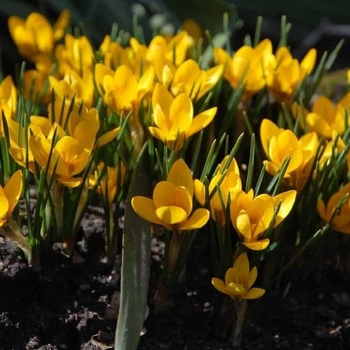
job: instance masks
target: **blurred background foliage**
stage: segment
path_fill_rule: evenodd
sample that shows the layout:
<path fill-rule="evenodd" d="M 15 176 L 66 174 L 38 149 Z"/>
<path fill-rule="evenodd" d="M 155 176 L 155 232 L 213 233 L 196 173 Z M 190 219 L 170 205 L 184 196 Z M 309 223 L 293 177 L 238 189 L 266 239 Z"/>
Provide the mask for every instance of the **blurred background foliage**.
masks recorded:
<path fill-rule="evenodd" d="M 139 22 L 144 29 L 144 35 L 147 42 L 152 36 L 154 25 L 169 31 L 179 28 L 185 19 L 192 18 L 196 20 L 204 30 L 208 29 L 213 35 L 222 29 L 222 16 L 225 11 L 229 14 L 231 29 L 237 26 L 239 18 L 243 20 L 244 26 L 232 35 L 232 43 L 234 48 L 242 45 L 243 39 L 246 34 L 254 35 L 257 17 L 263 15 L 262 38 L 268 37 L 275 43 L 279 42 L 281 16 L 285 15 L 292 26 L 289 36 L 289 43 L 295 56 L 299 58 L 303 56 L 309 47 L 313 46 L 322 51 L 331 51 L 341 38 L 350 38 L 350 4 L 348 0 L 335 0 L 331 2 L 327 0 L 299 0 L 278 2 L 272 0 L 145 0 L 132 2 L 128 0 L 18 0 L 0 1 L 0 44 L 4 74 L 13 74 L 14 62 L 21 61 L 16 49 L 10 38 L 7 26 L 7 20 L 10 15 L 16 15 L 24 18 L 34 11 L 39 11 L 53 21 L 57 18 L 59 13 L 65 8 L 71 11 L 73 25 L 79 25 L 97 47 L 101 42 L 104 35 L 110 33 L 112 24 L 117 22 L 120 29 L 132 33 L 134 13 L 138 14 Z M 337 69 L 349 66 L 348 54 L 350 46 L 346 39 L 345 46 L 337 61 Z"/>

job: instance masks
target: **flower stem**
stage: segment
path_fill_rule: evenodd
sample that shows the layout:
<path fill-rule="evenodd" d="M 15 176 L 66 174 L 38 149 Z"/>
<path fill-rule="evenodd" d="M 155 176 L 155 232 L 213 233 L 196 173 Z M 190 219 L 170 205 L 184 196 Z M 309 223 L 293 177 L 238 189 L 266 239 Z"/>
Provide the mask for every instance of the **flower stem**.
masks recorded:
<path fill-rule="evenodd" d="M 242 334 L 243 324 L 244 326 L 245 317 L 247 309 L 247 300 L 234 300 L 234 304 L 236 316 L 236 321 L 234 324 L 233 332 L 232 341 L 233 348 L 239 349 L 241 348 Z"/>

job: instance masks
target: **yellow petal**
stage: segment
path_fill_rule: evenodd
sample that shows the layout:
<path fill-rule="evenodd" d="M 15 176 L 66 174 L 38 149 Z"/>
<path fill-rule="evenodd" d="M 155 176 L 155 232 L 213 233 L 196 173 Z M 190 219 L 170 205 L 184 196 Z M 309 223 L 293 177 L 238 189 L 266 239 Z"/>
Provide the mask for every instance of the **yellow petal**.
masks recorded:
<path fill-rule="evenodd" d="M 173 225 L 178 224 L 186 220 L 187 216 L 186 212 L 183 208 L 175 206 L 165 206 L 161 207 L 156 208 L 156 214 L 160 221 L 161 221 L 167 225 Z"/>
<path fill-rule="evenodd" d="M 186 136 L 189 137 L 198 132 L 202 130 L 208 125 L 209 125 L 214 118 L 216 114 L 217 110 L 217 106 L 213 108 L 209 109 L 201 113 L 194 118 L 191 125 L 186 133 Z"/>
<path fill-rule="evenodd" d="M 177 159 L 179 160 L 175 161 L 170 170 L 168 174 L 167 181 L 173 182 L 172 183 L 176 186 L 182 186 L 188 189 L 189 192 L 191 197 L 193 196 L 193 181 L 190 169 L 189 168 L 183 159 Z"/>
<path fill-rule="evenodd" d="M 192 122 L 193 116 L 193 107 L 191 99 L 184 93 L 177 96 L 172 103 L 170 107 L 169 114 L 169 118 L 171 125 L 171 129 L 170 131 L 174 133 L 187 131 L 190 127 Z"/>
<path fill-rule="evenodd" d="M 202 206 L 204 205 L 206 200 L 205 195 L 205 186 L 202 182 L 197 179 L 195 179 L 193 183 L 194 185 L 194 194 L 197 200 Z"/>
<path fill-rule="evenodd" d="M 153 200 L 156 207 L 173 206 L 180 207 L 187 213 L 187 217 L 191 213 L 192 209 L 192 197 L 187 189 L 179 186 L 175 186 L 172 182 L 166 181 L 162 181 L 157 184 L 153 192 Z"/>
<path fill-rule="evenodd" d="M 214 287 L 215 288 L 219 291 L 224 294 L 229 294 L 226 289 L 226 286 L 224 282 L 220 279 L 216 278 L 212 278 L 211 282 Z"/>
<path fill-rule="evenodd" d="M 261 288 L 251 288 L 246 295 L 242 297 L 242 299 L 246 299 L 250 300 L 259 298 L 265 294 L 265 290 Z"/>
<path fill-rule="evenodd" d="M 146 197 L 140 196 L 135 196 L 134 198 L 133 196 L 131 203 L 134 210 L 139 216 L 145 220 L 155 224 L 163 225 L 162 221 L 158 218 L 155 212 L 156 209 L 153 201 L 150 199 Z"/>
<path fill-rule="evenodd" d="M 244 284 L 248 282 L 249 276 L 249 262 L 248 257 L 246 253 L 242 253 L 236 260 L 233 266 L 234 269 L 238 269 L 237 270 L 239 273 L 239 281 Z"/>
<path fill-rule="evenodd" d="M 246 212 L 242 210 L 238 215 L 235 222 L 233 224 L 235 228 L 236 226 L 237 231 L 244 237 L 243 240 L 247 240 L 249 242 L 253 239 L 252 235 L 252 231 L 250 219 Z"/>
<path fill-rule="evenodd" d="M 189 218 L 189 219 L 179 225 L 179 230 L 193 230 L 198 229 L 204 226 L 208 221 L 210 217 L 210 213 L 207 209 L 201 208 L 197 209 L 193 212 L 193 213 Z"/>
<path fill-rule="evenodd" d="M 269 155 L 269 144 L 272 137 L 276 137 L 281 131 L 281 130 L 278 126 L 268 119 L 264 119 L 261 123 L 260 130 L 260 136 L 263 148 L 266 155 Z"/>
<path fill-rule="evenodd" d="M 110 142 L 114 139 L 116 138 L 119 133 L 121 129 L 121 127 L 118 127 L 105 133 L 101 136 L 99 137 L 97 142 L 99 147 L 103 146 Z"/>
<path fill-rule="evenodd" d="M 8 201 L 8 205 L 9 205 L 8 209 L 9 215 L 11 215 L 14 208 L 17 204 L 21 194 L 23 185 L 23 177 L 22 172 L 21 170 L 17 170 L 10 178 L 5 185 L 4 189 L 4 193 Z"/>
<path fill-rule="evenodd" d="M 159 104 L 164 114 L 167 116 L 169 115 L 170 107 L 173 101 L 173 98 L 171 94 L 166 88 L 164 85 L 157 83 L 154 89 L 152 96 L 152 106 L 154 110 L 157 104 Z"/>
<path fill-rule="evenodd" d="M 242 242 L 243 246 L 244 245 L 251 250 L 258 251 L 263 250 L 268 246 L 270 241 L 269 240 L 268 238 L 264 238 L 266 239 L 261 239 L 256 241 L 248 242 Z"/>
<path fill-rule="evenodd" d="M 253 267 L 249 274 L 249 276 L 246 287 L 248 291 L 250 289 L 255 282 L 257 277 L 257 268 L 255 267 Z"/>
<path fill-rule="evenodd" d="M 289 190 L 291 191 L 284 192 L 273 197 L 273 200 L 276 206 L 280 203 L 281 203 L 280 208 L 275 219 L 275 227 L 283 220 L 285 219 L 290 212 L 295 202 L 296 197 L 297 193 L 295 190 Z"/>
<path fill-rule="evenodd" d="M 8 200 L 7 199 L 4 194 L 0 192 L 0 227 L 5 225 L 6 224 L 8 220 L 9 204 Z"/>

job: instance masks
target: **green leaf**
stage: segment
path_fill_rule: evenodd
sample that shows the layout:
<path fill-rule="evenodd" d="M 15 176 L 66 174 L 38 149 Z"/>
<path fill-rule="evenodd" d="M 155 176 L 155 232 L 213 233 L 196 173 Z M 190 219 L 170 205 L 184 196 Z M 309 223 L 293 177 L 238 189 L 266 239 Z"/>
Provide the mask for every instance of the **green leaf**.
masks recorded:
<path fill-rule="evenodd" d="M 115 339 L 115 349 L 122 350 L 130 350 L 137 349 L 141 330 L 143 324 L 145 319 L 149 277 L 150 273 L 150 263 L 151 251 L 150 247 L 151 237 L 151 224 L 139 217 L 134 211 L 131 205 L 131 199 L 137 195 L 149 196 L 151 191 L 151 180 L 149 176 L 147 144 L 145 144 L 138 159 L 137 164 L 132 177 L 126 204 L 125 215 L 125 222 L 123 238 L 123 249 L 121 275 L 121 292 L 119 313 Z"/>

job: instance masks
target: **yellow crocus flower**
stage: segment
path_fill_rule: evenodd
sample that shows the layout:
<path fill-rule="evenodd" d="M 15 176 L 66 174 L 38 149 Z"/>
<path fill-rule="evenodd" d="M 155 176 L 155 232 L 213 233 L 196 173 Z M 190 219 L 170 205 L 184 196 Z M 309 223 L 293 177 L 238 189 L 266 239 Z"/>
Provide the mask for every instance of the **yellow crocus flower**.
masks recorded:
<path fill-rule="evenodd" d="M 55 78 L 57 77 L 51 76 L 49 77 L 50 87 L 54 92 L 56 97 L 60 99 L 61 101 L 66 100 L 69 104 L 74 97 L 76 103 L 80 105 L 82 103 L 89 108 L 91 108 L 93 103 L 94 90 L 94 86 L 93 75 L 91 71 L 87 71 L 82 78 L 78 73 L 72 70 L 70 72 L 66 72 L 62 80 Z"/>
<path fill-rule="evenodd" d="M 118 185 L 122 185 L 124 180 L 126 169 L 122 162 L 120 167 L 113 167 L 107 166 L 106 172 L 102 178 L 96 191 L 101 194 L 102 199 L 105 203 L 112 204 L 118 191 Z M 98 164 L 95 172 L 89 176 L 89 188 L 93 187 L 104 168 L 104 163 L 102 162 Z"/>
<path fill-rule="evenodd" d="M 39 59 L 41 54 L 50 55 L 53 51 L 55 42 L 56 42 L 62 38 L 70 21 L 70 12 L 64 9 L 53 27 L 45 17 L 39 13 L 33 11 L 25 20 L 17 16 L 10 16 L 8 23 L 10 35 L 17 46 L 21 55 L 35 62 Z"/>
<path fill-rule="evenodd" d="M 228 205 L 229 197 L 236 191 L 242 189 L 242 186 L 239 169 L 238 165 L 234 157 L 224 173 L 224 170 L 229 157 L 230 156 L 226 156 L 220 164 L 217 171 L 210 181 L 208 191 L 209 197 L 213 193 L 210 203 L 211 216 L 221 227 L 225 227 L 225 212 Z M 194 192 L 196 198 L 201 205 L 204 205 L 206 200 L 206 194 L 205 185 L 200 181 L 196 179 L 194 182 Z M 221 204 L 220 194 L 223 202 Z M 219 181 L 221 185 L 218 185 Z"/>
<path fill-rule="evenodd" d="M 269 71 L 266 77 L 267 85 L 272 93 L 273 93 L 278 100 L 282 102 L 289 99 L 295 92 L 299 84 L 303 81 L 305 77 L 311 73 L 314 67 L 316 59 L 316 49 L 310 49 L 300 64 L 298 60 L 293 58 L 289 50 L 285 47 L 280 47 L 277 51 L 275 57 L 275 68 Z"/>
<path fill-rule="evenodd" d="M 350 118 L 346 114 L 345 109 L 340 103 L 335 105 L 333 103 L 330 99 L 324 96 L 319 96 L 315 102 L 313 106 L 312 111 L 305 115 L 306 127 L 308 131 L 315 131 L 319 136 L 324 135 L 324 138 L 331 139 L 334 131 L 340 135 L 344 134 L 346 122 L 346 116 L 348 119 L 348 123 L 350 122 Z"/>
<path fill-rule="evenodd" d="M 245 88 L 245 99 L 250 97 L 254 94 L 262 89 L 266 84 L 265 77 L 269 70 L 273 69 L 275 59 L 272 50 L 272 44 L 270 40 L 266 39 L 258 44 L 255 48 L 246 45 L 237 50 L 231 58 L 223 48 L 214 48 L 214 57 L 217 62 L 225 65 L 225 69 L 224 76 L 225 78 L 233 88 L 237 88 L 241 83 Z"/>
<path fill-rule="evenodd" d="M 281 128 L 268 119 L 264 119 L 261 124 L 260 131 L 260 135 L 263 149 L 268 159 L 264 161 L 264 165 L 268 173 L 275 175 L 289 156 L 290 160 L 284 176 L 284 181 L 290 186 L 300 190 L 303 188 L 310 174 L 313 161 L 318 147 L 319 142 L 316 132 L 307 133 L 299 139 L 297 137 L 292 131 Z"/>
<path fill-rule="evenodd" d="M 169 149 L 173 149 L 180 150 L 186 140 L 194 134 L 205 128 L 213 119 L 216 113 L 217 109 L 216 107 L 206 110 L 198 115 L 194 116 L 192 100 L 184 93 L 183 93 L 174 98 L 172 96 L 170 92 L 162 85 L 157 83 L 152 96 L 153 114 L 153 120 L 157 127 L 149 127 L 149 130 L 152 136 L 167 144 Z"/>
<path fill-rule="evenodd" d="M 56 177 L 57 181 L 68 187 L 75 187 L 80 185 L 82 181 L 82 177 L 75 177 L 80 174 L 81 174 L 88 164 L 89 160 L 89 154 L 77 140 L 70 136 L 64 136 L 58 140 L 56 144 L 52 146 L 53 139 L 47 138 L 41 133 L 40 133 L 29 136 L 29 146 L 35 160 L 41 168 L 46 167 L 50 175 L 54 175 Z"/>
<path fill-rule="evenodd" d="M 193 179 L 189 168 L 183 160 L 179 159 L 173 165 L 170 170 L 166 181 L 161 181 L 155 186 L 152 199 L 141 196 L 132 197 L 132 205 L 136 213 L 144 219 L 149 222 L 163 226 L 169 230 L 179 233 L 180 231 L 197 229 L 203 227 L 209 219 L 210 215 L 209 210 L 202 208 L 196 209 L 193 213 Z"/>
<path fill-rule="evenodd" d="M 182 63 L 176 70 L 171 80 L 171 84 L 170 90 L 174 97 L 181 93 L 185 93 L 194 101 L 198 100 L 202 97 L 217 84 L 223 72 L 223 66 L 222 64 L 212 68 L 206 71 L 200 69 L 198 63 L 191 59 L 189 59 Z"/>
<path fill-rule="evenodd" d="M 17 170 L 10 178 L 6 183 L 4 187 L 0 186 L 0 227 L 6 226 L 8 223 L 13 211 L 17 204 L 19 200 L 22 190 L 23 182 L 23 178 L 21 170 Z"/>
<path fill-rule="evenodd" d="M 262 250 L 266 248 L 270 242 L 268 238 L 262 238 L 263 233 L 267 230 L 275 217 L 274 228 L 288 215 L 294 204 L 296 196 L 296 191 L 292 190 L 285 192 L 273 197 L 266 194 L 262 194 L 255 197 L 252 188 L 247 194 L 243 191 L 236 191 L 231 198 L 230 209 L 230 216 L 232 224 L 241 238 L 243 245 L 252 250 Z M 280 206 L 276 218 L 274 213 L 278 205 Z"/>
<path fill-rule="evenodd" d="M 334 216 L 331 224 L 332 229 L 339 232 L 350 234 L 350 204 L 349 197 L 337 213 L 334 215 L 335 210 L 337 206 L 343 197 L 348 193 L 350 193 L 350 183 L 345 185 L 338 191 L 331 196 L 327 203 L 320 198 L 317 203 L 317 209 L 318 213 L 322 219 L 326 222 L 330 221 L 333 215 Z"/>
<path fill-rule="evenodd" d="M 232 267 L 227 270 L 224 281 L 218 278 L 212 278 L 212 285 L 220 292 L 229 296 L 234 300 L 251 299 L 256 299 L 261 297 L 265 292 L 265 290 L 261 288 L 252 287 L 256 280 L 257 276 L 257 268 L 253 267 L 250 271 L 250 266 L 248 258 L 246 253 L 242 253 L 236 260 Z"/>
<path fill-rule="evenodd" d="M 82 36 L 77 38 L 70 34 L 65 35 L 65 44 L 60 44 L 56 46 L 55 51 L 55 55 L 57 59 L 58 63 L 58 71 L 61 76 L 64 76 L 67 72 L 74 71 L 82 77 L 91 72 L 92 72 L 92 69 L 94 57 L 94 51 L 91 44 L 86 36 Z"/>

